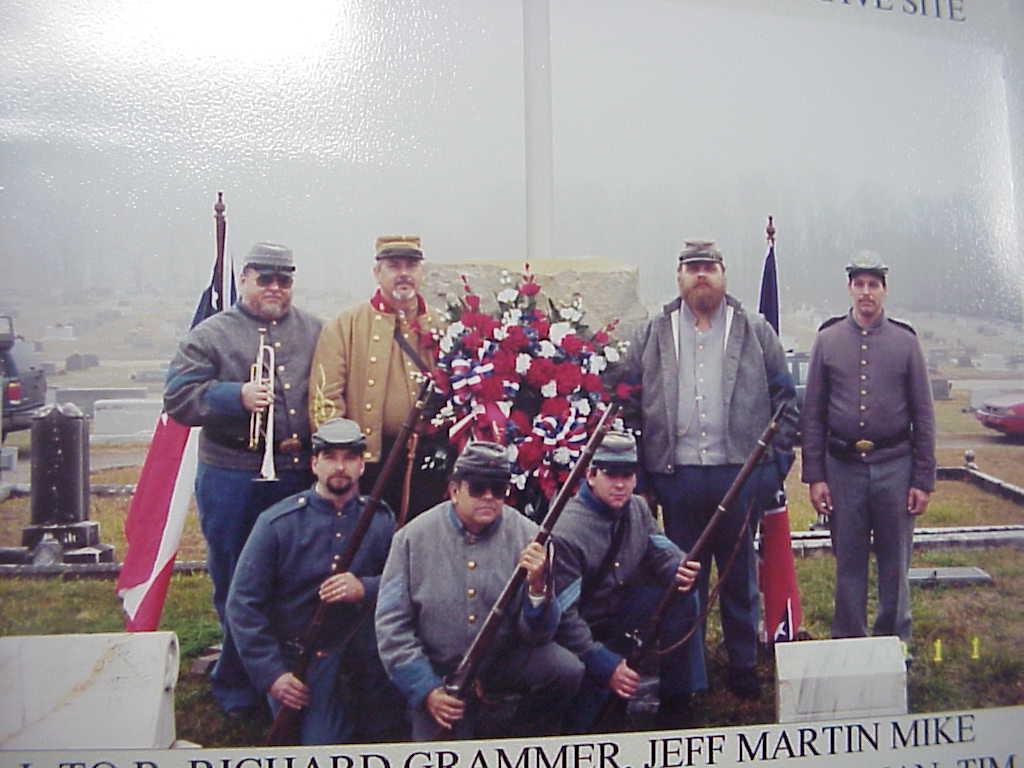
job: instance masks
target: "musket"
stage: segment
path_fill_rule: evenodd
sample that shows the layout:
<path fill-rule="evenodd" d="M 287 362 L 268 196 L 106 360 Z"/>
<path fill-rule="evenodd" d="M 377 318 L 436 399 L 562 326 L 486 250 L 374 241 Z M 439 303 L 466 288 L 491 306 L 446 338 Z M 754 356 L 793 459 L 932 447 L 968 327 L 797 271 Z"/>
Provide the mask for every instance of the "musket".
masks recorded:
<path fill-rule="evenodd" d="M 334 571 L 339 574 L 348 571 L 379 507 L 388 480 L 398 465 L 403 453 L 403 447 L 422 415 L 429 397 L 431 382 L 430 377 L 425 377 L 415 402 L 407 414 L 393 445 L 377 478 Z M 298 654 L 293 665 L 292 673 L 301 681 L 305 680 L 310 662 L 318 649 L 324 646 L 326 640 L 325 631 L 334 605 L 320 600 L 311 619 L 302 633 Z M 303 714 L 302 710 L 281 705 L 267 735 L 267 746 L 294 745 L 298 743 L 299 726 Z"/>
<path fill-rule="evenodd" d="M 713 514 L 689 552 L 684 555 L 685 560 L 699 560 L 712 534 L 723 516 L 735 501 L 747 480 L 779 429 L 779 422 L 786 403 L 782 403 L 778 407 Z M 657 641 L 661 624 L 667 612 L 679 595 L 678 586 L 673 576 L 671 583 L 665 588 L 654 610 L 642 625 L 626 635 L 632 646 L 625 656 L 626 664 L 637 672 L 644 666 L 650 655 L 657 650 Z M 598 722 L 603 721 L 617 701 L 624 704 L 624 700 L 613 695 L 599 717 Z"/>
<path fill-rule="evenodd" d="M 470 696 L 481 666 L 493 644 L 507 611 L 527 576 L 526 569 L 519 565 L 506 584 L 456 668 L 445 679 L 444 686 L 445 692 L 464 701 Z M 550 537 L 553 528 L 566 504 L 573 494 L 576 486 L 589 465 L 595 452 L 609 430 L 621 406 L 620 402 L 612 402 L 605 411 L 583 449 L 579 457 L 552 503 L 531 543 L 545 545 Z"/>

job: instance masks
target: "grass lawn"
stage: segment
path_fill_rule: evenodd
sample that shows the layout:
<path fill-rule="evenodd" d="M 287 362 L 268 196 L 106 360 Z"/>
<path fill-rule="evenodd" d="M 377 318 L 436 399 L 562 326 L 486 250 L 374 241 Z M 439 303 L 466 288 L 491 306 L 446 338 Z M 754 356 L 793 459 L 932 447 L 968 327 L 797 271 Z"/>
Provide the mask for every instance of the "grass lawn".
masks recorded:
<path fill-rule="evenodd" d="M 917 552 L 913 566 L 979 566 L 993 576 L 994 586 L 913 588 L 914 639 L 911 648 L 914 658 L 908 684 L 911 712 L 1024 704 L 1024 663 L 1018 649 L 1024 645 L 1024 558 L 1014 547 Z M 177 632 L 182 652 L 181 674 L 176 692 L 177 736 L 208 746 L 242 746 L 262 743 L 268 723 L 224 719 L 212 699 L 206 679 L 189 675 L 190 666 L 206 647 L 219 641 L 219 627 L 210 601 L 211 585 L 206 574 L 174 576 L 160 628 Z M 114 632 L 124 627 L 112 580 L 55 580 L 0 578 L 0 635 Z M 956 399 L 935 404 L 940 432 L 939 464 L 962 465 L 964 449 L 972 447 L 981 470 L 1018 485 L 1024 485 L 1024 445 L 996 436 L 960 410 L 967 399 L 957 392 Z M 708 624 L 707 641 L 712 689 L 699 698 L 694 709 L 694 726 L 775 722 L 773 662 L 766 654 L 759 667 L 764 689 L 758 701 L 738 701 L 724 689 L 725 662 L 717 611 L 713 611 Z M 1024 518 L 1024 509 L 958 482 L 941 482 L 920 525 L 937 526 L 1020 523 Z M 796 560 L 806 630 L 815 640 L 829 637 L 835 560 L 828 554 Z M 93 497 L 90 516 L 101 523 L 102 541 L 114 545 L 118 561 L 125 553 L 123 523 L 129 502 L 126 497 Z M 29 498 L 0 502 L 0 547 L 20 544 L 20 530 L 31 519 Z M 799 482 L 799 459 L 787 482 L 792 530 L 806 530 L 816 517 L 807 501 L 806 487 Z M 194 514 L 190 514 L 178 560 L 203 560 L 205 546 Z M 136 481 L 137 466 L 93 473 L 93 483 L 127 484 Z M 621 724 L 624 729 L 644 728 L 645 723 L 634 718 Z M 869 614 L 875 611 L 874 596 L 870 597 Z M 119 450 L 115 445 L 94 450 Z"/>

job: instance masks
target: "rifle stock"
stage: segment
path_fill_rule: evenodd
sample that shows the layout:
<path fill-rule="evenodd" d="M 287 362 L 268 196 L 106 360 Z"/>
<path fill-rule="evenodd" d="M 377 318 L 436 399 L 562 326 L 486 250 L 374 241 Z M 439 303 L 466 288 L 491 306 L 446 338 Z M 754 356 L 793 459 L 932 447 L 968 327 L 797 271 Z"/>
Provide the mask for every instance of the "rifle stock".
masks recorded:
<path fill-rule="evenodd" d="M 463 700 L 468 698 L 485 657 L 493 643 L 510 604 L 526 577 L 526 569 L 518 566 L 492 607 L 487 617 L 457 666 L 446 679 L 444 686 L 446 692 Z M 573 494 L 573 490 L 587 468 L 596 450 L 609 430 L 622 404 L 614 401 L 604 413 L 565 482 L 560 489 L 543 520 L 533 542 L 544 545 L 550 537 L 553 528 L 566 504 Z"/>
<path fill-rule="evenodd" d="M 408 414 L 377 478 L 334 572 L 341 573 L 348 571 L 379 507 L 387 482 L 397 466 L 403 452 L 405 444 L 423 413 L 430 390 L 431 381 L 428 376 L 423 382 L 416 401 Z M 301 680 L 305 680 L 309 665 L 317 648 L 323 644 L 324 627 L 330 614 L 331 604 L 320 601 L 302 636 L 301 646 L 291 672 Z M 302 711 L 281 705 L 267 735 L 267 746 L 297 745 Z"/>

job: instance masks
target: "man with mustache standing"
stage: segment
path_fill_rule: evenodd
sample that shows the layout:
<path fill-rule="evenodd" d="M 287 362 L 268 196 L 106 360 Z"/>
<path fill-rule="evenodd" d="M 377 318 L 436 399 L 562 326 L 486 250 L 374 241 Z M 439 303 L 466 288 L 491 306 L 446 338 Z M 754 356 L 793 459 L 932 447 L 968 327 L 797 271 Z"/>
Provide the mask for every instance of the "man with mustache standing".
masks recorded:
<path fill-rule="evenodd" d="M 251 248 L 240 276 L 238 304 L 200 323 L 187 334 L 170 366 L 164 394 L 164 408 L 178 423 L 201 427 L 195 494 L 202 530 L 207 543 L 208 566 L 213 585 L 213 598 L 224 634 L 222 653 L 211 675 L 212 691 L 228 716 L 246 716 L 252 708 L 264 708 L 264 696 L 252 686 L 239 659 L 225 616 L 225 603 L 237 559 L 258 515 L 272 503 L 310 486 L 310 433 L 307 415 L 307 389 L 312 354 L 322 325 L 319 319 L 291 305 L 295 267 L 292 251 L 284 246 L 260 241 Z M 249 446 L 250 423 L 253 412 L 267 413 L 272 407 L 274 416 L 273 454 L 277 482 L 258 482 L 266 441 L 264 437 L 254 451 Z M 264 381 L 251 381 L 251 372 L 262 337 L 275 354 L 273 392 Z"/>
<path fill-rule="evenodd" d="M 729 656 L 726 685 L 737 697 L 754 699 L 760 696 L 756 659 L 759 604 L 753 536 L 760 512 L 772 503 L 790 465 L 797 418 L 796 393 L 781 344 L 772 327 L 759 315 L 747 312 L 726 290 L 725 264 L 720 250 L 712 241 L 687 241 L 678 258 L 677 273 L 678 296 L 638 332 L 627 357 L 627 381 L 641 385 L 642 461 L 663 511 L 666 534 L 684 551 L 690 551 L 779 405 L 784 405 L 779 431 L 767 453 L 715 530 L 702 557 L 698 586 L 702 608 L 707 605 L 710 561 L 713 554 L 721 578 L 720 604 L 724 641 Z"/>
<path fill-rule="evenodd" d="M 911 619 L 908 571 L 912 551 L 914 519 L 925 512 L 936 478 L 934 406 L 926 364 L 915 332 L 909 324 L 885 315 L 888 269 L 874 252 L 861 252 L 846 268 L 852 308 L 847 314 L 832 318 L 821 325 L 810 356 L 802 421 L 802 480 L 808 483 L 811 502 L 816 511 L 829 517 L 836 563 L 835 610 L 832 627 L 833 638 L 860 637 L 868 634 L 866 610 L 869 554 L 873 548 L 877 558 L 879 607 L 872 635 L 895 635 L 910 643 Z"/>
<path fill-rule="evenodd" d="M 423 252 L 419 236 L 382 236 L 377 239 L 373 274 L 378 286 L 370 300 L 344 310 L 323 328 L 311 368 L 309 414 L 314 427 L 329 418 L 346 417 L 358 422 L 366 439 L 364 490 L 370 491 L 420 388 L 421 375 L 429 373 L 436 361 L 436 343 L 431 333 L 439 321 L 420 294 L 423 277 Z M 442 471 L 419 471 L 415 477 L 415 498 L 410 500 L 410 510 L 414 515 L 441 500 L 445 482 Z M 400 508 L 403 482 L 398 472 L 385 489 L 384 498 L 396 511 Z"/>
<path fill-rule="evenodd" d="M 450 500 L 434 506 L 397 532 L 384 569 L 376 615 L 376 631 L 382 661 L 391 679 L 408 701 L 413 740 L 480 738 L 479 702 L 465 702 L 444 690 L 444 677 L 455 669 L 517 567 L 524 568 L 528 577 L 505 611 L 505 617 L 478 681 L 484 693 L 515 691 L 524 695 L 515 718 L 516 736 L 557 735 L 563 712 L 579 685 L 584 666 L 574 653 L 552 641 L 562 614 L 554 595 L 545 548 L 533 541 L 539 526 L 505 503 L 510 484 L 511 464 L 505 446 L 485 441 L 470 442 L 456 461 L 449 486 Z"/>
<path fill-rule="evenodd" d="M 392 539 L 394 518 L 385 506 L 379 506 L 347 572 L 337 573 L 337 565 L 368 499 L 358 495 L 358 481 L 364 470 L 363 453 L 366 441 L 357 424 L 349 419 L 330 419 L 313 434 L 311 467 L 316 479 L 315 485 L 272 506 L 260 516 L 241 554 L 227 603 L 228 619 L 245 667 L 256 686 L 270 697 L 274 710 L 282 706 L 304 710 L 300 728 L 301 744 L 330 744 L 398 738 L 393 713 L 401 712 L 401 701 L 387 680 L 377 653 L 371 617 L 381 574 Z M 321 600 L 335 607 L 328 613 L 326 633 L 336 645 L 317 649 L 303 682 L 290 671 L 292 642 L 300 638 Z M 357 706 L 345 705 L 350 698 Z M 346 691 L 343 675 L 351 690 Z"/>

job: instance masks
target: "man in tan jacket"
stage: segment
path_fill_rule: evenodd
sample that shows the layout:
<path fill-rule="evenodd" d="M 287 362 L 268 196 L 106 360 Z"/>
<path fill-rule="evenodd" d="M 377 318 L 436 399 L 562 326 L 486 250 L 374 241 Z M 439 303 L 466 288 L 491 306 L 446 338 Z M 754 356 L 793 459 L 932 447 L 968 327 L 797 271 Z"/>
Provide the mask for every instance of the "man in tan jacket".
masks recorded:
<path fill-rule="evenodd" d="M 382 236 L 377 239 L 373 272 L 378 288 L 369 300 L 344 310 L 331 322 L 324 324 L 312 361 L 309 389 L 310 422 L 313 430 L 329 418 L 343 417 L 357 421 L 367 441 L 362 491 L 367 494 L 372 488 L 404 420 L 416 400 L 423 374 L 435 366 L 436 344 L 431 332 L 438 327 L 439 319 L 427 306 L 420 292 L 423 276 L 423 253 L 419 236 Z M 440 502 L 445 486 L 443 471 L 421 471 L 423 459 L 417 457 L 412 468 L 415 473 L 409 505 L 410 517 Z M 399 514 L 405 473 L 396 472 L 385 491 L 384 499 Z"/>

